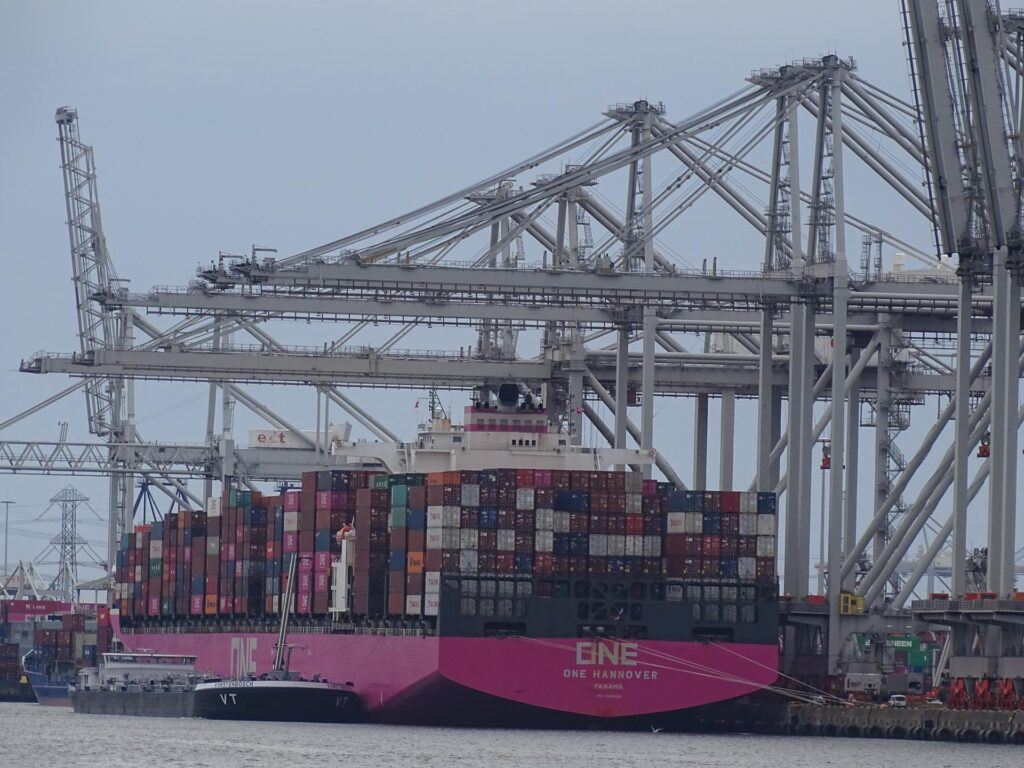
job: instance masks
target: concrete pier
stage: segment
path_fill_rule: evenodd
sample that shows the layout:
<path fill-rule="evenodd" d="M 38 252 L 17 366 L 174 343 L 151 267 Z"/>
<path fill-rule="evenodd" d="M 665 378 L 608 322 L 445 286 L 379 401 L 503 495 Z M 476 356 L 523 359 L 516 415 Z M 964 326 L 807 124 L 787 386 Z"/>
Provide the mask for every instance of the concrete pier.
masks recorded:
<path fill-rule="evenodd" d="M 788 707 L 782 732 L 798 735 L 915 739 L 949 741 L 1024 744 L 1024 710 L 953 710 L 937 707 L 884 708 L 873 706 L 827 706 L 803 704 L 793 704 Z"/>

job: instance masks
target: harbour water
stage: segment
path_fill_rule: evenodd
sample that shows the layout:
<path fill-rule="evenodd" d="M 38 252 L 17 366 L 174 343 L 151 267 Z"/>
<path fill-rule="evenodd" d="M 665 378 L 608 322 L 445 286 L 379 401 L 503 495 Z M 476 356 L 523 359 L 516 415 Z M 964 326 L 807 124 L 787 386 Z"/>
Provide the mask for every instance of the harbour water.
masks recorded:
<path fill-rule="evenodd" d="M 959 768 L 980 764 L 990 768 L 1019 768 L 1024 762 L 1024 748 L 1017 746 L 835 738 L 491 730 L 423 728 L 368 725 L 292 725 L 76 715 L 70 709 L 42 707 L 34 704 L 0 704 L 0 764 L 28 768 L 133 768 L 140 766 L 187 766 L 191 768 L 279 768 L 333 765 L 407 768 L 429 766 L 464 768 L 636 768 L 662 765 L 701 768 L 854 768 L 896 766 L 903 768 Z"/>

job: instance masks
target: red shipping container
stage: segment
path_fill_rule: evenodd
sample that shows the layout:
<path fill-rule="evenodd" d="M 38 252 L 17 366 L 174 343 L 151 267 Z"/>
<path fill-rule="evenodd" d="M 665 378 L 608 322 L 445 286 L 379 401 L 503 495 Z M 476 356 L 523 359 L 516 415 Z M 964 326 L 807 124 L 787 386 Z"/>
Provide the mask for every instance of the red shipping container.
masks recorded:
<path fill-rule="evenodd" d="M 771 557 L 758 557 L 756 560 L 756 579 L 765 581 L 775 579 L 775 559 Z"/>
<path fill-rule="evenodd" d="M 626 514 L 626 535 L 643 535 L 644 531 L 644 519 L 642 515 L 636 514 Z"/>
<path fill-rule="evenodd" d="M 323 592 L 321 593 L 314 593 L 312 597 L 312 613 L 319 615 L 327 613 L 329 607 L 330 597 L 329 592 Z"/>
<path fill-rule="evenodd" d="M 533 469 L 520 469 L 516 471 L 516 483 L 518 487 L 523 488 L 534 487 L 535 473 Z"/>
<path fill-rule="evenodd" d="M 332 560 L 330 552 L 317 551 L 314 555 L 314 570 L 319 571 L 330 570 Z"/>
<path fill-rule="evenodd" d="M 711 558 L 703 558 L 701 562 L 701 576 L 710 577 L 716 577 L 721 575 L 721 561 L 719 557 L 713 557 Z"/>
<path fill-rule="evenodd" d="M 427 507 L 427 497 L 426 486 L 413 486 L 409 488 L 408 507 L 414 509 L 421 509 Z"/>
<path fill-rule="evenodd" d="M 293 512 L 292 511 L 298 512 L 299 507 L 300 491 L 290 490 L 283 493 L 284 507 L 285 511 Z"/>
<path fill-rule="evenodd" d="M 242 614 L 246 613 L 246 603 L 247 601 L 245 597 L 235 597 L 233 600 L 233 612 L 236 614 Z"/>
<path fill-rule="evenodd" d="M 404 614 L 405 606 L 405 598 L 404 593 L 397 594 L 389 593 L 387 603 L 388 607 L 387 611 L 389 615 L 400 615 Z"/>
<path fill-rule="evenodd" d="M 283 553 L 296 553 L 298 550 L 298 532 L 285 532 L 283 542 Z"/>
<path fill-rule="evenodd" d="M 331 530 L 331 523 L 333 512 L 329 509 L 318 509 L 315 514 L 314 526 L 316 531 Z"/>
<path fill-rule="evenodd" d="M 740 492 L 734 491 L 722 491 L 720 494 L 720 511 L 723 513 L 740 513 Z"/>
<path fill-rule="evenodd" d="M 687 536 L 683 534 L 666 534 L 663 539 L 663 550 L 666 556 L 680 556 L 693 553 L 687 551 Z M 695 554 L 699 555 L 699 551 Z"/>
<path fill-rule="evenodd" d="M 147 612 L 148 616 L 154 617 L 160 615 L 160 596 L 151 596 L 148 600 L 148 608 Z"/>
<path fill-rule="evenodd" d="M 327 490 L 328 491 L 317 491 L 315 495 L 315 510 L 320 511 L 322 510 L 329 511 L 331 507 L 331 491 Z"/>
<path fill-rule="evenodd" d="M 605 515 L 592 512 L 589 516 L 589 532 L 595 534 L 602 534 L 607 533 L 607 519 Z"/>
<path fill-rule="evenodd" d="M 192 595 L 190 599 L 190 607 L 189 614 L 195 616 L 202 615 L 204 607 L 204 595 Z"/>
<path fill-rule="evenodd" d="M 318 571 L 314 573 L 313 588 L 314 592 L 327 592 L 330 588 L 330 571 Z"/>
<path fill-rule="evenodd" d="M 702 555 L 706 558 L 716 557 L 722 555 L 721 544 L 721 537 L 718 535 L 704 535 L 702 543 Z"/>

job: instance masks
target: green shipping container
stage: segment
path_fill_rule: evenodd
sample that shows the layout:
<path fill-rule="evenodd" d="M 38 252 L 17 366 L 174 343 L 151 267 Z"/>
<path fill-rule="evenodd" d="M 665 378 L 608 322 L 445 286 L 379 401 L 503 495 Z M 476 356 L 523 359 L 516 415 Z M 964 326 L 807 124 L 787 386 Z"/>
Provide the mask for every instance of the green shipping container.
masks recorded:
<path fill-rule="evenodd" d="M 914 651 L 920 651 L 920 639 L 915 636 L 891 636 L 886 638 L 885 645 L 896 650 L 909 652 Z"/>
<path fill-rule="evenodd" d="M 930 669 L 932 665 L 933 654 L 933 650 L 919 650 L 915 651 L 909 651 L 907 655 L 907 666 L 911 668 L 924 669 Z"/>
<path fill-rule="evenodd" d="M 393 505 L 390 515 L 389 523 L 391 528 L 405 528 L 407 525 L 407 512 L 405 507 L 394 507 Z"/>
<path fill-rule="evenodd" d="M 405 508 L 408 503 L 408 486 L 404 485 L 396 485 L 391 487 L 391 503 L 393 508 Z"/>
<path fill-rule="evenodd" d="M 389 475 L 380 474 L 378 475 L 374 475 L 372 479 L 372 489 L 385 490 L 389 488 Z"/>

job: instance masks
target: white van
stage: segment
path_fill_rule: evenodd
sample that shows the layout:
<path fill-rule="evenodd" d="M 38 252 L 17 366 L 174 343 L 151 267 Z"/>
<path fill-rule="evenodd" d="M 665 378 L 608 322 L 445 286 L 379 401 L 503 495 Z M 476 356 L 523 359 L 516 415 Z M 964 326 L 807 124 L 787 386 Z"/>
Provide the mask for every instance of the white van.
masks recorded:
<path fill-rule="evenodd" d="M 907 699 L 905 695 L 899 694 L 894 694 L 889 697 L 889 706 L 895 708 L 903 708 L 907 707 Z"/>

